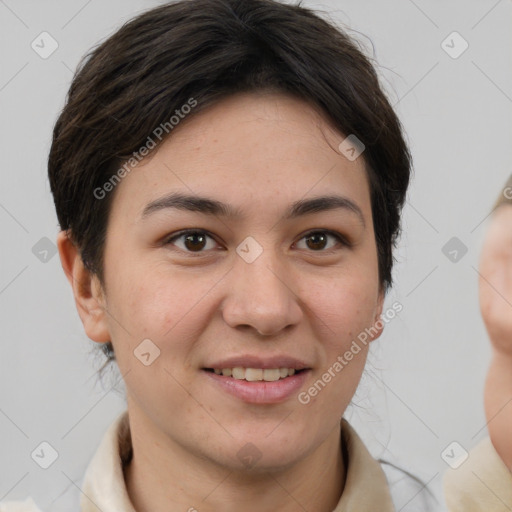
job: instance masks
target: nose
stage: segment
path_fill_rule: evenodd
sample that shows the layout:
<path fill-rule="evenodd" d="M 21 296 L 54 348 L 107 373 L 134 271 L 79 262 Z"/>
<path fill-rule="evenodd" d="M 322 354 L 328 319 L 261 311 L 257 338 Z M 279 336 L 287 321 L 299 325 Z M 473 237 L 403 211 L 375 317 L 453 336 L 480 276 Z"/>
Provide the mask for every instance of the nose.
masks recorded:
<path fill-rule="evenodd" d="M 242 257 L 237 257 L 233 268 L 229 274 L 229 279 L 226 284 L 228 291 L 222 306 L 223 318 L 228 325 L 236 329 L 255 330 L 261 335 L 270 336 L 275 336 L 285 329 L 298 324 L 301 320 L 303 315 L 296 289 L 297 288 L 291 273 L 286 269 L 286 265 L 277 261 L 277 257 L 269 250 L 265 250 L 253 263 L 248 263 Z"/>

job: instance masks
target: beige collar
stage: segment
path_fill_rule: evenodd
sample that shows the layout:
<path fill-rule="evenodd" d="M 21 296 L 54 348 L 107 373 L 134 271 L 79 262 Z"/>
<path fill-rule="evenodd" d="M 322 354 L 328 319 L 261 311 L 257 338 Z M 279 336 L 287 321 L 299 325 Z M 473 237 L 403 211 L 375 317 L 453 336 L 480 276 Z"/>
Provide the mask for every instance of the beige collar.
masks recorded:
<path fill-rule="evenodd" d="M 85 473 L 80 502 L 81 512 L 136 512 L 128 496 L 123 473 L 123 461 L 127 461 L 131 456 L 131 443 L 128 416 L 126 409 L 107 429 Z M 344 491 L 338 504 L 333 512 L 389 512 L 395 512 L 392 502 L 388 484 L 385 475 L 378 462 L 372 457 L 355 431 L 346 420 L 341 420 L 343 442 L 348 452 L 348 469 Z"/>
<path fill-rule="evenodd" d="M 395 512 L 386 476 L 379 463 L 371 455 L 356 432 L 346 420 L 342 418 L 341 423 L 342 440 L 347 448 L 349 462 L 345 487 L 337 506 L 333 512 L 372 512 L 376 511 L 383 512 Z"/>

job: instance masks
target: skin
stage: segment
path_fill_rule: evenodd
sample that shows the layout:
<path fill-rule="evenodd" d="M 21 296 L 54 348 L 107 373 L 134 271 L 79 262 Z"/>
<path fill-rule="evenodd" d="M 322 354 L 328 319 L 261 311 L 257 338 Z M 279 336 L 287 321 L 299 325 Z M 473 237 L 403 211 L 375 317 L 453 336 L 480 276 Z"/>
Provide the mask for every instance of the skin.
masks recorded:
<path fill-rule="evenodd" d="M 485 410 L 490 437 L 494 447 L 508 468 L 512 473 L 512 438 L 511 434 L 512 422 L 512 229 L 512 203 L 503 203 L 493 213 L 484 244 L 480 261 L 479 296 L 482 315 L 492 345 L 492 357 L 485 385 Z"/>
<path fill-rule="evenodd" d="M 61 261 L 74 293 L 77 308 L 88 337 L 101 344 L 111 339 L 125 383 L 134 455 L 125 475 L 128 492 L 137 511 L 167 512 L 194 509 L 201 511 L 294 511 L 326 512 L 335 508 L 343 491 L 346 472 L 340 446 L 340 420 L 360 381 L 368 350 L 367 344 L 308 405 L 300 403 L 296 395 L 278 404 L 248 404 L 215 387 L 201 369 L 209 362 L 240 354 L 289 355 L 303 359 L 312 368 L 300 392 L 308 389 L 349 347 L 358 334 L 375 324 L 382 312 L 383 294 L 378 275 L 377 251 L 372 218 L 369 186 L 362 156 L 351 162 L 336 150 L 345 136 L 332 129 L 324 118 L 308 104 L 282 94 L 236 94 L 180 124 L 159 148 L 121 181 L 116 188 L 106 237 L 104 286 L 85 269 L 77 251 L 63 232 L 57 238 Z M 140 216 L 148 203 L 175 191 L 210 197 L 244 210 L 244 218 L 235 219 L 173 209 L 161 210 L 144 219 Z M 291 220 L 279 220 L 290 204 L 297 200 L 332 194 L 344 196 L 360 207 L 363 220 L 347 209 L 316 212 Z M 166 244 L 165 239 L 185 228 L 203 229 L 212 235 L 198 256 L 182 238 Z M 236 247 L 249 235 L 263 247 L 262 255 L 249 264 L 236 253 Z M 134 350 L 147 337 L 160 349 L 160 356 L 146 367 L 134 355 Z M 320 250 L 305 236 L 313 230 L 336 230 L 351 242 L 350 248 L 330 236 Z M 236 454 L 248 443 L 254 443 L 262 457 L 249 468 Z M 379 329 L 370 341 L 381 335 Z"/>

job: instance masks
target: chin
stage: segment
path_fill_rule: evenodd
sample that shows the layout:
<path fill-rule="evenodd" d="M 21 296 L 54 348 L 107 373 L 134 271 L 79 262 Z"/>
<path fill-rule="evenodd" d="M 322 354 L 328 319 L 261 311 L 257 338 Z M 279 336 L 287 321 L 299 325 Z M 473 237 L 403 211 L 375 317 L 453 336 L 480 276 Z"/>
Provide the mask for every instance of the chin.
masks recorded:
<path fill-rule="evenodd" d="M 306 456 L 309 451 L 308 447 L 314 443 L 309 443 L 303 434 L 299 436 L 299 432 L 290 432 L 284 429 L 280 432 L 275 422 L 273 426 L 274 431 L 270 429 L 261 430 L 257 433 L 238 437 L 233 442 L 233 446 L 237 447 L 234 454 L 235 460 L 231 458 L 230 463 L 235 465 L 236 471 L 254 475 L 260 473 L 278 472 L 289 468 Z M 229 455 L 234 456 L 230 446 Z"/>
<path fill-rule="evenodd" d="M 306 454 L 296 452 L 298 449 L 283 450 L 279 451 L 270 449 L 270 447 L 260 450 L 255 444 L 247 443 L 238 450 L 235 456 L 235 461 L 231 457 L 225 464 L 230 470 L 236 472 L 238 475 L 243 474 L 253 478 L 257 475 L 267 476 L 273 473 L 278 474 L 289 469 L 299 462 Z"/>

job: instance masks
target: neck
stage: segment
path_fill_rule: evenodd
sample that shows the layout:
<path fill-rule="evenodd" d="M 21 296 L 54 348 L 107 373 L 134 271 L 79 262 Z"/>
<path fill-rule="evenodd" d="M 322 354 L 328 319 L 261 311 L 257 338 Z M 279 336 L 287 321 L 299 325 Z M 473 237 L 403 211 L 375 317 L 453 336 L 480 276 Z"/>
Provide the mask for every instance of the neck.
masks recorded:
<path fill-rule="evenodd" d="M 246 471 L 237 471 L 217 465 L 214 461 L 192 455 L 166 436 L 159 435 L 130 414 L 130 425 L 133 453 L 132 459 L 125 468 L 125 480 L 128 493 L 136 512 L 195 512 L 234 511 L 257 512 L 264 510 L 278 510 L 282 512 L 294 512 L 299 509 L 311 512 L 330 512 L 336 507 L 344 489 L 346 474 L 346 461 L 341 448 L 340 422 L 322 443 L 307 456 L 286 469 L 257 473 Z"/>

